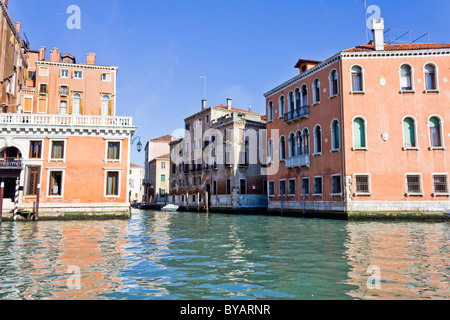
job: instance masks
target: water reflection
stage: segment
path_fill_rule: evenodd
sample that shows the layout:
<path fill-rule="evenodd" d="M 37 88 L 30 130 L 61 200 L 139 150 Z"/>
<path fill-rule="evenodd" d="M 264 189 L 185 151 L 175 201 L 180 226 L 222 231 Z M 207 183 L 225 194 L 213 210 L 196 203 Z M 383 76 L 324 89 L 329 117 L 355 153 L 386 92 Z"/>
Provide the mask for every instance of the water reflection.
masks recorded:
<path fill-rule="evenodd" d="M 344 221 L 314 220 L 280 217 L 151 212 L 136 211 L 131 221 L 6 223 L 0 225 L 0 299 L 260 299 L 449 299 L 449 224 L 403 223 L 348 223 Z M 378 266 L 381 271 L 381 290 L 369 289 L 367 282 L 370 275 L 366 271 L 369 266 Z M 81 276 L 79 289 L 70 289 L 68 285 L 73 265 L 79 268 Z"/>

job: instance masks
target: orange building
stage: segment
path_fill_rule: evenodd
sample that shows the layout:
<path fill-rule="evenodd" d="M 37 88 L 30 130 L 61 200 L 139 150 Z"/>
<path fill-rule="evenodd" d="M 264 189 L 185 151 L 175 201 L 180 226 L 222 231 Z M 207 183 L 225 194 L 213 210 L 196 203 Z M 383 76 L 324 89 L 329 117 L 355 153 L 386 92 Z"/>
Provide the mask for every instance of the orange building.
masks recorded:
<path fill-rule="evenodd" d="M 24 52 L 27 67 L 23 73 L 23 85 L 17 91 L 19 103 L 16 108 L 10 108 L 4 113 L 0 113 L 0 179 L 5 185 L 4 209 L 10 212 L 16 205 L 16 182 L 19 181 L 18 211 L 34 212 L 37 201 L 37 193 L 40 186 L 39 209 L 40 217 L 82 213 L 90 215 L 130 216 L 129 190 L 130 154 L 131 138 L 136 129 L 133 125 L 131 117 L 116 117 L 116 83 L 117 67 L 96 65 L 96 55 L 89 52 L 85 63 L 78 63 L 71 54 L 62 54 L 55 48 L 47 60 L 45 47 L 36 52 L 25 48 Z"/>
<path fill-rule="evenodd" d="M 270 161 L 268 178 L 269 210 L 320 212 L 439 212 L 450 208 L 449 189 L 450 156 L 446 146 L 450 144 L 449 115 L 450 44 L 429 43 L 423 44 L 386 44 L 383 37 L 384 20 L 373 21 L 374 40 L 367 44 L 344 50 L 324 61 L 300 60 L 296 66 L 300 70 L 300 74 L 266 93 L 268 124 L 268 156 Z"/>

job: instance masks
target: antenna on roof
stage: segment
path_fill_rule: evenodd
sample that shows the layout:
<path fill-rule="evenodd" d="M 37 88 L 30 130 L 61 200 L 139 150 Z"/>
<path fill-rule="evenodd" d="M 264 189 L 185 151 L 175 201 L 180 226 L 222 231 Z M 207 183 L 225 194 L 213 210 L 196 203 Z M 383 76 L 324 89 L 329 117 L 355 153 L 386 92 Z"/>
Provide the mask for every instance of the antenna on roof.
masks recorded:
<path fill-rule="evenodd" d="M 395 29 L 391 28 L 385 31 L 385 37 L 387 44 L 409 44 L 418 43 L 418 41 L 426 37 L 428 43 L 430 43 L 429 33 L 427 32 L 409 30 Z"/>

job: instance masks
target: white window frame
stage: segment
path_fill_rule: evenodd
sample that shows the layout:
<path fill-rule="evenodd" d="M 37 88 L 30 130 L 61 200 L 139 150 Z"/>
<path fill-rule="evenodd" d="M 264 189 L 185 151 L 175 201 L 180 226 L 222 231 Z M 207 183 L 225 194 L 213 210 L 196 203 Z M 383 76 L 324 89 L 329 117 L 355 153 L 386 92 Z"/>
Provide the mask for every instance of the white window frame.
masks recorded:
<path fill-rule="evenodd" d="M 58 163 L 59 162 L 66 163 L 67 149 L 67 138 L 51 138 L 53 139 L 49 139 L 49 149 L 48 162 L 54 162 Z M 53 150 L 53 143 L 56 142 L 64 142 L 64 151 L 63 158 L 61 159 L 56 159 L 52 158 Z"/>
<path fill-rule="evenodd" d="M 61 84 L 59 85 L 58 96 L 69 97 L 69 85 L 65 84 Z M 67 89 L 67 92 L 64 96 L 61 92 L 61 90 L 64 85 Z"/>
<path fill-rule="evenodd" d="M 308 193 L 305 194 L 306 197 L 309 197 L 311 194 L 311 181 L 310 177 L 304 177 L 301 179 L 301 183 L 300 196 L 303 196 L 303 181 L 308 181 Z"/>
<path fill-rule="evenodd" d="M 104 198 L 120 198 L 121 196 L 121 190 L 122 172 L 122 168 L 103 168 L 104 170 Z M 108 182 L 107 177 L 108 179 L 108 173 L 110 173 L 111 172 L 117 172 L 118 174 L 118 195 L 107 195 L 107 191 L 108 187 L 107 182 Z"/>
<path fill-rule="evenodd" d="M 432 173 L 432 178 L 433 192 L 432 196 L 434 197 L 445 196 L 450 197 L 450 190 L 449 173 L 447 172 L 445 173 Z M 435 188 L 434 177 L 437 176 L 446 176 L 447 184 L 446 189 L 447 187 L 447 192 L 436 192 Z"/>
<path fill-rule="evenodd" d="M 424 92 L 427 93 L 439 93 L 440 91 L 439 74 L 439 70 L 437 64 L 431 61 L 426 63 L 425 63 L 423 67 L 424 85 Z M 432 65 L 434 67 L 435 71 L 435 81 L 436 89 L 428 90 L 427 88 L 426 71 L 425 67 L 428 65 Z"/>
<path fill-rule="evenodd" d="M 314 127 L 313 132 L 313 141 L 314 153 L 311 155 L 315 156 L 319 156 L 322 155 L 323 149 L 323 132 L 322 128 L 320 124 L 318 124 Z M 319 152 L 317 152 L 316 129 L 319 127 L 321 131 L 320 143 L 321 145 L 321 151 Z"/>
<path fill-rule="evenodd" d="M 423 178 L 422 173 L 413 173 L 409 172 L 411 173 L 405 173 L 405 183 L 406 197 L 417 196 L 423 197 L 425 194 L 424 195 L 423 182 Z M 408 192 L 408 176 L 419 176 L 420 178 L 420 192 Z"/>
<path fill-rule="evenodd" d="M 28 146 L 28 156 L 27 158 L 33 161 L 37 161 L 45 159 L 44 158 L 44 139 L 36 139 L 30 138 Z M 31 142 L 41 142 L 41 154 L 40 158 L 31 158 L 29 152 L 30 154 L 31 146 Z"/>
<path fill-rule="evenodd" d="M 355 64 L 350 67 L 350 82 L 351 94 L 364 94 L 366 93 L 365 78 L 365 70 L 363 66 L 359 64 Z M 361 91 L 354 91 L 353 84 L 352 70 L 354 67 L 358 67 L 361 68 Z"/>
<path fill-rule="evenodd" d="M 22 112 L 25 113 L 29 114 L 33 113 L 34 100 L 34 96 L 30 95 L 24 95 L 23 98 Z M 31 99 L 31 111 L 25 111 L 25 99 Z"/>
<path fill-rule="evenodd" d="M 445 138 L 444 133 L 445 135 L 444 128 L 444 122 L 441 116 L 437 115 L 438 114 L 433 114 L 428 117 L 427 126 L 428 130 L 429 144 L 429 149 L 430 151 L 435 150 L 445 150 L 447 149 L 445 143 Z M 440 131 L 441 143 L 442 145 L 438 147 L 434 147 L 432 144 L 431 130 L 430 123 L 430 119 L 432 118 L 435 117 L 439 119 L 440 125 Z"/>
<path fill-rule="evenodd" d="M 343 187 L 342 174 L 333 174 L 335 175 L 331 175 L 331 191 L 330 196 L 341 196 L 342 198 L 343 192 Z M 336 177 L 340 177 L 340 186 L 341 192 L 339 193 L 333 193 L 333 178 L 335 178 Z"/>
<path fill-rule="evenodd" d="M 274 112 L 273 105 L 273 101 L 269 101 L 267 108 L 268 120 L 268 122 L 273 122 L 274 118 Z"/>
<path fill-rule="evenodd" d="M 357 196 L 371 196 L 372 194 L 372 187 L 371 174 L 367 173 L 355 173 L 354 175 L 353 173 L 354 187 L 354 195 Z M 367 177 L 368 181 L 368 192 L 361 192 L 357 190 L 356 178 L 361 176 L 366 177 Z"/>
<path fill-rule="evenodd" d="M 65 198 L 64 197 L 64 188 L 65 184 L 66 168 L 64 167 L 59 168 L 55 167 L 51 167 L 53 168 L 46 168 L 48 173 L 47 174 L 47 183 L 46 198 L 57 199 Z M 51 195 L 50 192 L 51 172 L 62 172 L 61 183 L 60 187 L 59 185 L 61 195 Z"/>
<path fill-rule="evenodd" d="M 113 81 L 111 80 L 112 76 L 111 78 L 111 73 L 105 72 L 104 71 L 101 75 L 101 81 L 104 82 L 109 82 Z M 108 76 L 109 74 L 109 79 L 105 79 L 103 78 L 105 74 L 106 75 Z"/>
<path fill-rule="evenodd" d="M 332 120 L 330 125 L 331 139 L 331 146 L 330 151 L 331 153 L 335 152 L 339 152 L 341 149 L 342 140 L 341 127 L 339 119 L 336 118 Z M 333 125 L 336 121 L 338 126 L 339 132 L 339 148 L 336 148 L 335 144 L 336 136 L 335 138 L 335 133 L 333 129 Z"/>
<path fill-rule="evenodd" d="M 415 70 L 411 64 L 406 62 L 405 62 L 400 65 L 398 70 L 399 74 L 399 83 L 400 93 L 414 93 L 416 92 L 415 87 L 415 79 L 414 74 L 415 76 Z M 411 69 L 411 90 L 402 90 L 402 80 L 401 69 L 403 65 L 408 65 Z"/>
<path fill-rule="evenodd" d="M 269 180 L 271 181 L 267 181 L 267 185 L 268 197 L 273 198 L 275 198 L 276 194 L 275 181 L 273 180 Z M 270 183 L 274 184 L 273 185 L 273 194 L 270 194 Z"/>
<path fill-rule="evenodd" d="M 117 163 L 122 164 L 122 154 L 123 148 L 122 150 L 123 144 L 123 140 L 121 139 L 105 139 L 105 157 L 104 162 L 107 163 Z M 119 143 L 119 159 L 109 159 L 108 157 L 109 143 Z"/>
<path fill-rule="evenodd" d="M 369 149 L 368 139 L 367 130 L 368 125 L 367 120 L 364 116 L 360 115 L 356 115 L 352 120 L 352 150 L 355 151 L 368 151 Z M 354 125 L 353 127 L 354 121 L 358 118 L 360 118 L 364 120 L 364 130 L 365 138 L 365 147 L 355 147 L 354 142 L 355 133 L 354 130 Z"/>
<path fill-rule="evenodd" d="M 312 83 L 312 90 L 313 102 L 312 106 L 319 105 L 321 102 L 321 83 L 319 79 L 320 78 L 315 78 Z M 316 95 L 316 91 L 315 84 L 317 80 L 318 85 L 319 99 L 317 99 Z"/>
<path fill-rule="evenodd" d="M 286 97 L 283 95 L 281 95 L 278 100 L 279 108 L 279 119 L 284 118 L 285 114 L 288 113 L 287 110 Z M 283 97 L 284 99 L 284 110 L 282 110 L 282 106 L 281 101 Z"/>
<path fill-rule="evenodd" d="M 328 77 L 329 81 L 330 92 L 328 93 L 330 94 L 329 98 L 330 100 L 338 96 L 339 94 L 339 74 L 338 70 L 334 68 L 334 69 L 331 70 Z M 338 84 L 337 87 L 337 91 L 335 94 L 333 91 L 333 80 L 332 76 L 333 72 L 336 72 L 338 80 L 337 78 L 337 82 Z"/>
<path fill-rule="evenodd" d="M 73 73 L 74 71 L 73 75 L 73 79 L 75 79 L 82 80 L 83 78 L 83 71 L 81 70 L 74 70 Z M 81 77 L 76 77 L 76 74 L 79 73 L 81 74 Z"/>
<path fill-rule="evenodd" d="M 401 125 L 403 141 L 403 151 L 410 150 L 415 150 L 419 151 L 420 150 L 418 136 L 419 138 L 418 131 L 418 124 L 417 120 L 414 116 L 410 115 L 406 115 L 402 120 Z M 409 146 L 411 147 L 406 146 L 405 137 L 404 122 L 406 118 L 411 118 L 414 122 L 414 130 L 416 146 L 415 147 Z"/>
<path fill-rule="evenodd" d="M 278 196 L 281 197 L 282 195 L 281 192 L 281 182 L 284 182 L 285 186 L 285 194 L 283 196 L 286 197 L 288 196 L 287 183 L 286 185 L 287 180 L 285 179 L 280 179 L 278 180 L 279 184 L 278 186 L 279 190 Z"/>
<path fill-rule="evenodd" d="M 69 78 L 69 70 L 67 69 L 61 69 L 60 72 L 60 78 Z M 66 71 L 67 72 L 67 76 L 63 76 L 63 71 Z"/>
<path fill-rule="evenodd" d="M 289 181 L 288 182 L 286 188 L 287 188 L 286 192 L 288 197 L 295 197 L 296 195 L 297 187 L 296 183 L 296 179 L 295 178 L 291 178 L 287 180 Z M 294 181 L 294 193 L 290 193 L 289 186 L 291 181 Z"/>

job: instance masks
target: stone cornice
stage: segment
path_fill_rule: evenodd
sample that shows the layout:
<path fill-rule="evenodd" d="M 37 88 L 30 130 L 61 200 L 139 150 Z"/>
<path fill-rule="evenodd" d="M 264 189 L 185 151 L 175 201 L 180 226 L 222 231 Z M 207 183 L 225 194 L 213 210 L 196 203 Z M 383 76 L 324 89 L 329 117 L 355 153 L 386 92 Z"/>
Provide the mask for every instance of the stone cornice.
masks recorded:
<path fill-rule="evenodd" d="M 72 68 L 76 69 L 77 68 L 85 69 L 104 70 L 116 71 L 120 68 L 113 66 L 100 66 L 96 65 L 78 64 L 73 64 L 60 62 L 44 61 L 36 61 L 36 65 L 43 65 L 54 66 Z"/>

